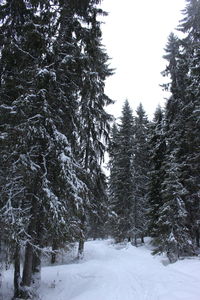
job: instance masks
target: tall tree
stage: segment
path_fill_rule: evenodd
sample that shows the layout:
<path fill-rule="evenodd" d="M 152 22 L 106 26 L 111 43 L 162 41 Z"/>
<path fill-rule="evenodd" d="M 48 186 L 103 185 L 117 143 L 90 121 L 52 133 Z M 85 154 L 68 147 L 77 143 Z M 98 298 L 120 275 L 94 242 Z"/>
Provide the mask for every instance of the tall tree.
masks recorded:
<path fill-rule="evenodd" d="M 136 111 L 136 115 L 134 125 L 134 130 L 133 151 L 134 155 L 133 156 L 133 169 L 134 191 L 134 207 L 133 211 L 134 217 L 134 226 L 135 244 L 137 244 L 137 237 L 141 237 L 143 242 L 143 237 L 147 229 L 147 221 L 146 217 L 147 209 L 147 195 L 149 178 L 148 174 L 149 170 L 149 155 L 148 142 L 149 126 L 147 117 L 143 108 L 142 104 L 140 103 Z"/>
<path fill-rule="evenodd" d="M 92 178 L 90 192 L 91 190 L 91 197 L 90 206 L 88 210 L 89 214 L 88 219 L 88 225 L 89 229 L 87 235 L 88 236 L 94 239 L 99 238 L 104 238 L 108 235 L 107 231 L 108 213 L 108 203 L 107 186 L 107 182 L 105 174 L 103 173 L 101 169 L 99 169 L 95 175 L 95 178 Z"/>
<path fill-rule="evenodd" d="M 200 141 L 200 125 L 199 121 L 200 115 L 200 103 L 199 82 L 200 84 L 199 68 L 200 58 L 199 60 L 200 48 L 200 2 L 197 0 L 188 0 L 184 13 L 184 18 L 180 24 L 180 30 L 183 31 L 186 36 L 183 41 L 184 53 L 187 58 L 188 66 L 188 74 L 189 80 L 185 91 L 186 97 L 185 105 L 182 110 L 185 123 L 183 140 L 182 180 L 187 191 L 187 195 L 185 195 L 185 203 L 188 213 L 188 224 L 193 239 L 196 246 L 200 247 L 199 210 L 199 173 L 200 151 L 199 147 Z"/>
<path fill-rule="evenodd" d="M 157 246 L 153 253 L 160 253 L 165 252 L 169 258 L 170 262 L 174 262 L 182 255 L 194 254 L 194 250 L 192 245 L 192 241 L 187 226 L 187 213 L 183 199 L 185 192 L 184 186 L 180 183 L 180 171 L 179 166 L 176 162 L 176 155 L 171 153 L 171 155 L 165 163 L 165 168 L 166 172 L 164 180 L 162 184 L 162 205 L 159 206 L 158 211 L 159 218 L 157 221 L 157 236 L 155 239 L 155 243 Z"/>
<path fill-rule="evenodd" d="M 103 160 L 105 149 L 106 151 L 105 145 L 108 141 L 109 135 L 111 116 L 105 111 L 104 107 L 114 102 L 104 93 L 105 79 L 112 74 L 112 72 L 107 63 L 108 57 L 101 43 L 101 35 L 102 35 L 100 26 L 101 24 L 97 19 L 98 15 L 106 14 L 102 10 L 97 8 L 92 1 L 88 7 L 86 20 L 90 25 L 82 35 L 81 50 L 84 54 L 81 67 L 82 69 L 80 85 L 80 103 L 79 107 L 80 111 L 79 123 L 80 143 L 81 149 L 79 157 L 87 177 L 89 177 L 88 183 L 92 181 L 92 185 L 96 186 L 96 190 L 90 189 L 92 200 L 91 199 L 92 205 L 97 207 L 101 206 L 99 197 L 97 197 L 97 194 L 106 194 L 101 188 L 104 186 L 102 172 L 100 167 Z M 84 236 L 84 231 L 81 240 L 81 249 L 83 246 Z M 98 180 L 101 184 L 97 185 Z M 96 204 L 94 203 L 94 199 L 96 200 Z M 83 217 L 83 224 L 85 221 Z M 89 211 L 91 208 L 89 205 Z"/>
<path fill-rule="evenodd" d="M 159 206 L 157 208 L 157 222 L 154 228 L 155 243 L 158 245 L 154 252 L 166 252 L 171 262 L 177 260 L 179 256 L 188 253 L 192 254 L 191 240 L 187 226 L 187 213 L 184 200 L 184 196 L 187 192 L 181 177 L 181 166 L 183 162 L 184 145 L 183 143 L 185 131 L 185 120 L 183 114 L 187 99 L 186 98 L 185 93 L 188 82 L 188 71 L 187 58 L 183 53 L 181 49 L 181 42 L 172 32 L 169 37 L 164 58 L 167 60 L 168 64 L 163 74 L 165 76 L 170 76 L 171 83 L 163 86 L 171 92 L 171 95 L 167 102 L 165 112 L 165 118 L 163 126 L 164 136 L 165 153 L 161 171 L 163 170 L 159 196 L 160 196 Z"/>
<path fill-rule="evenodd" d="M 198 182 L 199 164 L 199 124 L 198 120 L 199 116 L 198 81 L 199 57 L 198 59 L 199 43 L 199 16 L 200 6 L 199 1 L 192 1 L 188 0 L 185 12 L 185 18 L 181 21 L 180 29 L 186 34 L 186 38 L 179 40 L 172 34 L 170 35 L 166 49 L 166 53 L 165 57 L 169 63 L 163 75 L 170 75 L 171 81 L 168 88 L 171 94 L 166 106 L 165 127 L 165 135 L 167 147 L 164 166 L 165 170 L 165 174 L 162 186 L 162 198 L 163 204 L 160 208 L 160 212 L 159 224 L 161 237 L 160 241 L 161 249 L 169 246 L 171 255 L 174 255 L 173 260 L 177 259 L 179 255 L 194 254 L 194 245 L 199 245 L 199 198 L 198 194 L 199 188 Z M 177 217 L 172 219 L 172 212 Z M 175 220 L 179 220 L 178 225 Z M 173 230 L 173 240 L 171 239 L 172 235 Z M 162 227 L 162 221 L 164 222 Z"/>
<path fill-rule="evenodd" d="M 132 111 L 127 100 L 126 100 L 124 104 L 122 112 L 121 123 L 119 126 L 119 133 L 117 134 L 117 140 L 112 141 L 118 146 L 112 149 L 113 152 L 111 156 L 111 178 L 110 183 L 111 205 L 112 212 L 113 218 L 114 223 L 112 224 L 113 230 L 113 235 L 116 241 L 122 241 L 126 239 L 131 239 L 133 236 L 133 209 L 134 197 L 133 174 L 133 118 Z"/>
<path fill-rule="evenodd" d="M 1 153 L 2 157 L 1 166 L 6 175 L 1 177 L 1 219 L 3 223 L 3 228 L 9 228 L 6 234 L 16 244 L 16 251 L 20 245 L 26 245 L 23 274 L 21 283 L 18 267 L 19 250 L 16 254 L 16 281 L 15 297 L 28 298 L 32 292 L 30 285 L 37 285 L 40 272 L 40 255 L 44 246 L 76 240 L 83 236 L 82 222 L 85 218 L 89 200 L 87 183 L 91 172 L 95 173 L 97 181 L 98 172 L 94 169 L 100 170 L 100 159 L 103 155 L 104 147 L 101 137 L 107 137 L 109 128 L 108 122 L 111 117 L 103 111 L 105 105 L 112 102 L 104 93 L 104 79 L 111 73 L 106 63 L 107 55 L 100 47 L 100 23 L 96 22 L 96 17 L 100 11 L 96 7 L 97 1 L 58 1 L 28 0 L 12 1 L 8 0 L 1 3 L 0 21 L 1 83 L 0 99 L 1 103 Z M 90 152 L 84 150 L 84 145 L 91 145 Z M 95 125 L 90 122 L 95 118 Z"/>
<path fill-rule="evenodd" d="M 108 165 L 110 173 L 109 177 L 108 188 L 109 203 L 108 214 L 109 218 L 108 219 L 108 231 L 111 236 L 115 236 L 117 233 L 117 229 L 116 231 L 115 225 L 118 221 L 118 216 L 115 212 L 115 201 L 117 196 L 118 182 L 117 178 L 118 174 L 118 149 L 120 145 L 119 142 L 119 132 L 117 124 L 114 122 L 112 127 L 111 130 L 111 134 L 110 138 L 108 151 L 109 155 L 109 161 Z"/>
<path fill-rule="evenodd" d="M 154 116 L 153 122 L 151 123 L 150 132 L 149 145 L 150 143 L 150 168 L 149 175 L 148 198 L 148 211 L 147 215 L 148 221 L 148 231 L 151 236 L 155 237 L 159 235 L 159 227 L 158 223 L 159 217 L 159 209 L 162 205 L 162 195 L 161 197 L 162 184 L 164 177 L 165 173 L 164 166 L 164 162 L 166 149 L 166 145 L 164 131 L 164 113 L 159 105 L 156 110 Z"/>
<path fill-rule="evenodd" d="M 68 100 L 60 91 L 54 67 L 55 59 L 52 49 L 52 41 L 59 25 L 56 17 L 55 4 L 43 1 L 23 2 L 9 1 L 2 5 L 1 48 L 2 55 L 1 59 L 2 65 L 1 83 L 2 87 L 1 96 L 3 103 L 1 108 L 4 112 L 2 123 L 2 127 L 5 138 L 3 147 L 4 159 L 2 163 L 5 169 L 11 160 L 11 164 L 8 169 L 10 173 L 2 192 L 4 201 L 2 211 L 6 221 L 6 227 L 13 223 L 16 242 L 21 244 L 26 240 L 25 260 L 21 285 L 23 289 L 18 293 L 23 297 L 28 297 L 31 291 L 29 287 L 36 278 L 36 274 L 40 274 L 40 253 L 43 246 L 46 227 L 47 225 L 49 237 L 59 235 L 60 238 L 65 236 L 69 226 L 64 220 L 68 220 L 67 215 L 71 215 L 72 209 L 78 199 L 81 185 L 77 182 L 76 167 L 69 141 L 63 129 L 66 116 L 66 108 L 68 104 Z M 15 297 L 19 296 L 16 288 Z M 6 154 L 7 144 L 10 148 Z M 54 111 L 57 106 L 58 112 Z M 9 217 L 8 212 L 13 216 Z M 19 223 L 19 226 L 14 226 Z"/>

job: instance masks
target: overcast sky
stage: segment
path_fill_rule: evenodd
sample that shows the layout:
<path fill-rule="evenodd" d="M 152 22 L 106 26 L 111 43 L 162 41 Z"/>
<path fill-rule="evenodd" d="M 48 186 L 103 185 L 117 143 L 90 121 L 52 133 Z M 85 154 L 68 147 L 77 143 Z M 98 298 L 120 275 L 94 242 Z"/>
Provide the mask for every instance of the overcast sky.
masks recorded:
<path fill-rule="evenodd" d="M 103 35 L 103 43 L 106 47 L 108 55 L 112 58 L 111 62 L 111 66 L 116 69 L 115 74 L 106 81 L 106 93 L 113 99 L 117 101 L 109 110 L 117 117 L 121 114 L 121 110 L 123 102 L 127 98 L 134 112 L 140 101 L 151 118 L 158 104 L 164 105 L 166 96 L 159 85 L 165 82 L 160 72 L 165 69 L 166 61 L 161 57 L 165 54 L 164 49 L 169 35 L 177 26 L 182 17 L 181 10 L 185 8 L 185 0 L 103 0 L 102 7 L 105 11 L 109 12 L 109 16 L 104 18 L 105 23 L 102 27 Z"/>

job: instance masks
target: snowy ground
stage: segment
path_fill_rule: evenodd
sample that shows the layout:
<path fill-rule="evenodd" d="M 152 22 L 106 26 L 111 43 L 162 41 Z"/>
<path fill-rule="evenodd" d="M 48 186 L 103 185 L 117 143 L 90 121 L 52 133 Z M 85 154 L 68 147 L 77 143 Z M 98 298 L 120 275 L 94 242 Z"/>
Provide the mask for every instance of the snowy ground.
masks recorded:
<path fill-rule="evenodd" d="M 200 258 L 186 259 L 171 265 L 167 264 L 167 258 L 158 256 L 156 257 L 152 256 L 148 245 L 136 248 L 130 245 L 123 247 L 112 246 L 111 241 L 88 241 L 85 246 L 85 258 L 79 263 L 56 266 L 44 267 L 42 271 L 41 300 L 46 300 L 200 300 Z M 10 300 L 11 286 L 11 270 L 4 273 L 4 293 L 3 300 Z"/>

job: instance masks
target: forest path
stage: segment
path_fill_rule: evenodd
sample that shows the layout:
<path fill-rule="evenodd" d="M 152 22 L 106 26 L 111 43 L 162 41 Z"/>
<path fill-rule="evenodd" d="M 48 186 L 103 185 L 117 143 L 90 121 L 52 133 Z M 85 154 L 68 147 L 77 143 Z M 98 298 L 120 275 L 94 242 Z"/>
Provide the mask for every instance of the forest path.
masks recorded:
<path fill-rule="evenodd" d="M 200 261 L 198 258 L 194 259 L 186 259 L 171 265 L 167 264 L 167 259 L 164 257 L 156 257 L 152 256 L 148 245 L 136 248 L 130 245 L 125 247 L 113 246 L 110 241 L 88 241 L 85 246 L 85 256 L 82 262 L 73 264 L 43 268 L 42 273 L 41 300 L 46 300 L 200 300 L 200 294 L 199 290 L 200 282 Z"/>

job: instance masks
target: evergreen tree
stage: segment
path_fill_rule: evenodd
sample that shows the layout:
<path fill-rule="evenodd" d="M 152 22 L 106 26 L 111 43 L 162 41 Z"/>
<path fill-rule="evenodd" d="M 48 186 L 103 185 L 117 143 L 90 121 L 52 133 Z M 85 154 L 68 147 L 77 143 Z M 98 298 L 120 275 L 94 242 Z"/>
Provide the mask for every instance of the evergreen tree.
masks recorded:
<path fill-rule="evenodd" d="M 199 1 L 191 1 L 189 0 L 185 10 L 185 17 L 181 23 L 180 30 L 187 34 L 186 38 L 179 40 L 171 33 L 166 50 L 166 58 L 169 63 L 163 75 L 170 75 L 171 79 L 169 86 L 171 96 L 166 105 L 165 126 L 165 136 L 167 148 L 164 165 L 165 170 L 165 174 L 162 185 L 162 192 L 161 190 L 163 204 L 159 209 L 159 223 L 160 230 L 158 237 L 160 248 L 158 246 L 159 251 L 167 251 L 172 260 L 176 260 L 181 255 L 190 254 L 194 254 L 194 246 L 199 244 L 199 195 L 198 197 L 199 186 L 198 182 L 199 166 L 199 120 L 198 76 L 199 26 L 199 12 L 200 10 Z"/>
<path fill-rule="evenodd" d="M 134 189 L 134 207 L 133 211 L 134 217 L 134 228 L 135 244 L 137 244 L 137 237 L 141 237 L 142 241 L 145 233 L 147 229 L 147 221 L 146 217 L 147 209 L 147 195 L 149 178 L 148 174 L 149 170 L 149 157 L 148 140 L 149 126 L 148 122 L 147 117 L 141 103 L 136 110 L 136 115 L 134 125 L 134 132 L 133 149 L 134 153 L 133 160 L 133 167 Z"/>
<path fill-rule="evenodd" d="M 163 204 L 159 207 L 158 212 L 159 218 L 157 221 L 157 227 L 158 225 L 157 234 L 159 230 L 159 235 L 155 238 L 155 242 L 154 242 L 157 247 L 154 251 L 154 253 L 165 252 L 169 258 L 170 262 L 174 262 L 182 255 L 194 254 L 194 250 L 192 245 L 192 241 L 187 226 L 187 213 L 184 202 L 181 196 L 185 194 L 184 188 L 180 181 L 179 167 L 174 161 L 174 156 L 171 154 L 171 158 L 165 166 L 166 173 L 164 181 L 162 185 L 162 198 Z"/>
<path fill-rule="evenodd" d="M 170 84 L 167 86 L 172 95 L 167 102 L 165 113 L 165 119 L 163 128 L 164 132 L 164 141 L 166 148 L 161 170 L 163 176 L 161 182 L 159 196 L 161 200 L 158 203 L 156 218 L 156 226 L 153 226 L 155 239 L 155 244 L 157 244 L 155 252 L 166 252 L 171 262 L 176 261 L 180 255 L 192 254 L 193 250 L 191 244 L 191 238 L 187 226 L 187 212 L 184 200 L 184 196 L 188 194 L 181 177 L 181 167 L 183 160 L 184 146 L 183 142 L 185 129 L 183 110 L 186 104 L 186 100 L 185 93 L 188 82 L 188 69 L 186 56 L 181 51 L 181 43 L 174 34 L 170 34 L 164 58 L 168 61 L 168 65 L 162 75 L 169 75 L 171 80 Z"/>
<path fill-rule="evenodd" d="M 89 205 L 88 188 L 88 179 L 91 172 L 93 180 L 98 180 L 100 164 L 104 149 L 102 138 L 107 138 L 109 127 L 108 123 L 110 116 L 104 112 L 104 105 L 112 102 L 104 93 L 104 79 L 111 73 L 106 63 L 108 55 L 101 49 L 100 40 L 100 24 L 96 21 L 96 17 L 100 11 L 96 7 L 97 1 L 82 1 L 80 6 L 78 1 L 32 1 L 9 1 L 1 3 L 0 21 L 1 83 L 0 99 L 1 103 L 1 154 L 2 158 L 1 163 L 1 227 L 6 230 L 3 238 L 9 244 L 14 243 L 15 253 L 15 297 L 28 298 L 33 293 L 30 286 L 36 285 L 40 275 L 40 255 L 44 246 L 60 247 L 64 243 L 83 238 L 83 225 Z M 20 280 L 19 258 L 20 246 L 26 246 L 22 280 Z"/>
<path fill-rule="evenodd" d="M 131 109 L 127 100 L 126 100 L 124 104 L 122 112 L 121 123 L 119 126 L 119 132 L 117 135 L 117 140 L 112 141 L 118 146 L 112 149 L 111 160 L 111 168 L 110 189 L 111 201 L 110 205 L 112 210 L 111 211 L 113 218 L 112 231 L 113 229 L 113 235 L 116 241 L 122 241 L 126 239 L 130 240 L 133 236 L 133 208 L 134 198 L 133 175 L 133 118 Z"/>
<path fill-rule="evenodd" d="M 1 59 L 3 70 L 1 77 L 2 88 L 1 93 L 3 115 L 2 126 L 6 148 L 1 149 L 4 153 L 3 168 L 9 167 L 7 163 L 12 162 L 9 169 L 10 173 L 2 192 L 4 201 L 2 211 L 6 226 L 13 225 L 14 235 L 11 235 L 17 243 L 16 248 L 26 240 L 26 247 L 23 273 L 21 285 L 23 289 L 18 286 L 15 290 L 15 297 L 29 297 L 31 292 L 30 288 L 26 288 L 36 283 L 40 270 L 40 253 L 45 241 L 44 236 L 48 241 L 48 234 L 50 238 L 58 236 L 62 240 L 69 231 L 69 223 L 65 220 L 70 220 L 73 210 L 78 204 L 81 184 L 77 180 L 76 171 L 77 167 L 74 160 L 70 144 L 64 130 L 63 117 L 69 100 L 61 94 L 56 79 L 56 73 L 54 69 L 54 54 L 52 50 L 52 41 L 58 25 L 55 21 L 56 15 L 48 2 L 40 1 L 36 3 L 26 3 L 20 0 L 20 5 L 14 1 L 11 5 L 8 1 L 1 9 L 5 14 L 2 18 L 3 24 L 1 28 L 4 35 L 2 39 L 2 55 Z M 20 279 L 14 281 L 20 283 Z M 58 112 L 54 111 L 57 106 Z M 49 231 L 45 234 L 47 227 Z"/>
<path fill-rule="evenodd" d="M 117 197 L 118 179 L 117 181 L 118 171 L 118 159 L 119 139 L 119 131 L 116 123 L 114 122 L 112 127 L 111 129 L 111 133 L 108 151 L 109 155 L 109 161 L 108 165 L 110 173 L 109 178 L 108 192 L 109 200 L 108 217 L 109 215 L 108 224 L 108 228 L 109 233 L 111 236 L 115 236 L 116 232 L 115 231 L 115 223 L 116 225 L 118 221 L 118 217 L 115 211 L 115 200 Z"/>
<path fill-rule="evenodd" d="M 90 189 L 92 199 L 91 203 L 92 206 L 100 207 L 100 199 L 96 194 L 105 194 L 101 187 L 105 186 L 102 180 L 103 178 L 101 168 L 101 164 L 103 160 L 105 149 L 106 151 L 105 145 L 108 141 L 109 135 L 111 116 L 105 111 L 104 107 L 114 102 L 104 94 L 105 78 L 111 75 L 112 71 L 107 64 L 108 57 L 101 43 L 101 34 L 100 23 L 97 19 L 98 15 L 105 14 L 102 10 L 95 7 L 92 1 L 88 8 L 88 14 L 86 19 L 90 24 L 90 30 L 88 27 L 85 33 L 83 31 L 81 49 L 84 54 L 82 65 L 82 70 L 80 86 L 81 86 L 80 93 L 80 101 L 79 110 L 80 108 L 79 127 L 80 141 L 81 151 L 79 156 L 81 160 L 84 170 L 89 178 L 88 182 L 92 181 L 92 185 L 96 186 L 96 190 Z M 99 218 L 101 219 L 101 213 L 99 209 Z M 103 184 L 97 185 L 98 181 Z M 94 198 L 98 202 L 94 203 Z M 83 244 L 84 236 L 83 234 L 83 238 L 82 242 Z M 90 205 L 88 210 L 91 210 Z"/>
<path fill-rule="evenodd" d="M 153 121 L 151 125 L 150 136 L 149 140 L 150 148 L 150 167 L 149 176 L 148 199 L 148 211 L 147 215 L 148 221 L 148 228 L 149 234 L 153 237 L 159 236 L 159 227 L 158 223 L 159 215 L 159 209 L 163 203 L 161 193 L 162 188 L 162 184 L 164 177 L 165 173 L 164 166 L 163 167 L 165 157 L 166 147 L 164 132 L 164 124 L 163 120 L 164 118 L 164 114 L 160 106 L 158 106 L 155 112 Z"/>
<path fill-rule="evenodd" d="M 199 212 L 200 208 L 199 203 L 199 173 L 200 151 L 199 147 L 200 141 L 200 125 L 199 121 L 200 115 L 200 102 L 199 84 L 200 82 L 199 69 L 200 39 L 200 2 L 197 0 L 188 0 L 184 13 L 185 17 L 180 24 L 180 30 L 183 31 L 186 36 L 183 41 L 184 53 L 187 58 L 188 68 L 188 75 L 189 79 L 185 93 L 185 105 L 182 110 L 185 124 L 184 129 L 182 159 L 182 177 L 181 179 L 187 191 L 185 198 L 185 203 L 188 214 L 188 225 L 192 237 L 196 246 L 200 246 Z"/>
<path fill-rule="evenodd" d="M 108 210 L 108 203 L 107 186 L 107 182 L 105 174 L 103 173 L 101 169 L 100 168 L 94 179 L 92 177 L 91 185 L 92 185 L 90 189 L 92 193 L 91 194 L 91 200 L 89 209 L 89 216 L 88 225 L 89 227 L 87 235 L 88 236 L 94 239 L 101 238 L 105 238 L 107 235 Z"/>

